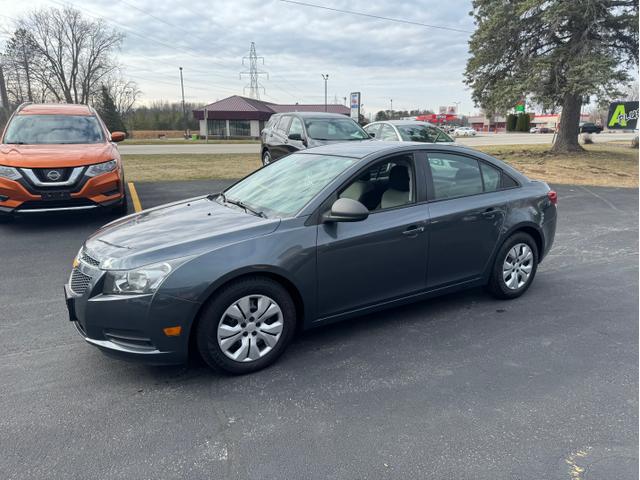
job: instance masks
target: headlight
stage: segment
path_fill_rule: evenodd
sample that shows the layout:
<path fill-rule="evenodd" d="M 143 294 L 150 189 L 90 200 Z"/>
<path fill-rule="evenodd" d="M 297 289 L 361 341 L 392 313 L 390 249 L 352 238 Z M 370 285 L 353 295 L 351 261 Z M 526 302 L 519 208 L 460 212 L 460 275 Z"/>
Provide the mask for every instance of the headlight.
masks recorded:
<path fill-rule="evenodd" d="M 21 178 L 21 174 L 18 171 L 18 170 L 12 167 L 4 166 L 0 165 L 0 177 L 6 178 L 12 180 L 17 180 Z"/>
<path fill-rule="evenodd" d="M 115 159 L 109 161 L 97 164 L 92 165 L 87 169 L 86 174 L 88 176 L 93 177 L 115 170 L 117 166 L 117 162 Z"/>
<path fill-rule="evenodd" d="M 103 288 L 103 293 L 108 294 L 143 294 L 155 292 L 170 273 L 175 269 L 194 257 L 190 256 L 149 265 L 130 270 L 107 270 Z M 109 264 L 108 258 L 103 264 Z"/>

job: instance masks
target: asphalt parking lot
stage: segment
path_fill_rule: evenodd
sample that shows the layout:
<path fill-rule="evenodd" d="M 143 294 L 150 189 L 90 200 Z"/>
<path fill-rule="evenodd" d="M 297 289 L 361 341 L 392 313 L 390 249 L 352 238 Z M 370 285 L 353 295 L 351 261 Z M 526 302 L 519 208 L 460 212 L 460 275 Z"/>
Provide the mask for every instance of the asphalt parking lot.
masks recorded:
<path fill-rule="evenodd" d="M 189 367 L 151 367 L 111 360 L 82 341 L 68 321 L 62 291 L 74 256 L 85 237 L 111 218 L 98 216 L 37 218 L 1 225 L 0 335 L 0 472 L 3 479 L 267 479 L 383 479 L 408 478 L 471 479 L 638 479 L 638 191 L 627 189 L 558 186 L 560 216 L 555 245 L 526 296 L 504 303 L 476 290 L 375 314 L 301 334 L 274 367 L 246 377 L 228 377 L 195 364 Z M 221 182 L 135 184 L 143 208 L 220 189 Z"/>

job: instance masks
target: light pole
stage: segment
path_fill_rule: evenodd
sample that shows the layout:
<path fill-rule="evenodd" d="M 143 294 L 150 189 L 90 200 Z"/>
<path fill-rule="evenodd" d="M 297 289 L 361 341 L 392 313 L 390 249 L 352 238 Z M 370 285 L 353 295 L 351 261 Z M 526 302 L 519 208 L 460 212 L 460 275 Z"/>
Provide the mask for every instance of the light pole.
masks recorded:
<path fill-rule="evenodd" d="M 327 111 L 327 83 L 329 76 L 329 74 L 321 74 L 321 75 L 324 80 L 324 109 L 326 113 Z"/>
<path fill-rule="evenodd" d="M 185 103 L 184 94 L 183 73 L 183 68 L 179 66 L 182 97 L 183 122 L 184 134 L 185 138 L 187 138 L 187 125 L 186 114 Z"/>
<path fill-rule="evenodd" d="M 390 99 L 390 108 L 391 114 L 391 118 L 392 120 L 394 116 L 393 111 L 393 99 Z"/>

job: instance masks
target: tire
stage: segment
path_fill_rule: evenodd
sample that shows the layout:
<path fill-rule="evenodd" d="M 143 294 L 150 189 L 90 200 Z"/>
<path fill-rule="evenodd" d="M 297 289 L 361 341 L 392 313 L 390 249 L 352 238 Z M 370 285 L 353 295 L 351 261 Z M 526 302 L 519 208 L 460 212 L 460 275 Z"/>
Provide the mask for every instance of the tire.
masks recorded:
<path fill-rule="evenodd" d="M 206 364 L 215 369 L 238 375 L 257 371 L 270 365 L 284 352 L 294 333 L 296 322 L 296 308 L 291 296 L 281 284 L 268 278 L 256 276 L 246 278 L 230 283 L 217 291 L 201 314 L 196 330 L 196 340 L 198 351 Z M 253 315 L 263 309 L 263 315 L 254 317 Z"/>
<path fill-rule="evenodd" d="M 269 151 L 267 150 L 266 150 L 263 152 L 262 159 L 263 166 L 265 166 L 271 163 L 272 163 L 273 160 L 271 155 Z"/>
<path fill-rule="evenodd" d="M 536 243 L 531 236 L 523 232 L 517 232 L 511 236 L 503 243 L 495 258 L 487 288 L 492 295 L 500 299 L 514 299 L 525 293 L 534 280 L 538 263 L 538 249 Z M 508 265 L 514 266 L 507 272 Z"/>

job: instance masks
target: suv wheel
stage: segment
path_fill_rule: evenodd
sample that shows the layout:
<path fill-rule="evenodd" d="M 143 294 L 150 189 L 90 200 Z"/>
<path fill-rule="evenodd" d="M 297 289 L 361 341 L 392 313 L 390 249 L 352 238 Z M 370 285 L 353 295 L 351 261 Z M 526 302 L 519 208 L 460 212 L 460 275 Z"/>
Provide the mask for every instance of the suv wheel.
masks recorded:
<path fill-rule="evenodd" d="M 204 360 L 210 367 L 220 369 L 233 374 L 245 374 L 259 370 L 271 364 L 283 353 L 293 334 L 296 321 L 296 311 L 294 303 L 285 288 L 271 279 L 259 277 L 250 277 L 230 284 L 218 291 L 203 312 L 197 327 L 196 338 L 199 352 Z"/>
<path fill-rule="evenodd" d="M 504 243 L 496 256 L 487 289 L 496 297 L 502 299 L 512 299 L 521 296 L 530 286 L 536 274 L 538 261 L 538 252 L 536 243 L 531 236 L 523 232 L 519 232 L 508 238 Z"/>
<path fill-rule="evenodd" d="M 265 150 L 263 154 L 262 159 L 263 166 L 265 166 L 271 163 L 272 162 L 272 158 L 270 152 L 267 150 Z"/>

